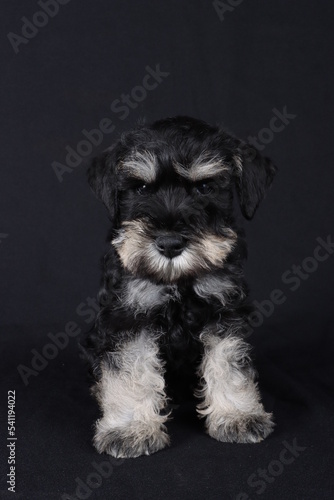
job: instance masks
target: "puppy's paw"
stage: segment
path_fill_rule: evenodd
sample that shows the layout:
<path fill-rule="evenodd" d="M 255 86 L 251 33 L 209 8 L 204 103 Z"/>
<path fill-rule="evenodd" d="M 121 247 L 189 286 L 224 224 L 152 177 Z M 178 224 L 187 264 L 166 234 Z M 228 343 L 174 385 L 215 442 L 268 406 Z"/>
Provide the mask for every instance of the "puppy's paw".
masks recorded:
<path fill-rule="evenodd" d="M 97 421 L 94 439 L 94 445 L 99 453 L 106 453 L 111 455 L 116 458 L 134 458 L 143 455 L 149 455 L 162 449 L 169 444 L 169 437 L 163 425 L 158 428 L 152 429 L 146 429 L 139 425 L 137 427 L 131 424 L 131 428 L 123 428 L 105 429 L 101 421 Z"/>
<path fill-rule="evenodd" d="M 223 415 L 218 419 L 209 418 L 207 421 L 207 431 L 210 436 L 219 441 L 225 442 L 248 443 L 256 443 L 261 441 L 269 435 L 273 430 L 274 424 L 272 420 L 272 414 L 263 412 L 262 413 L 252 414 L 241 414 Z"/>

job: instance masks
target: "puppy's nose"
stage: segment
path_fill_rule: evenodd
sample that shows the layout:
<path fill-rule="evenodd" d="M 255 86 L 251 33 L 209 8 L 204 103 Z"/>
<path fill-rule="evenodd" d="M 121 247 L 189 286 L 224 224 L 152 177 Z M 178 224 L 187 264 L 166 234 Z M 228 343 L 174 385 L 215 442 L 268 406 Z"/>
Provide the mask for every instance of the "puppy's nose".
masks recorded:
<path fill-rule="evenodd" d="M 185 246 L 186 240 L 182 236 L 173 234 L 174 235 L 166 235 L 157 237 L 155 241 L 157 249 L 159 250 L 159 252 L 169 258 L 175 257 L 181 254 Z"/>

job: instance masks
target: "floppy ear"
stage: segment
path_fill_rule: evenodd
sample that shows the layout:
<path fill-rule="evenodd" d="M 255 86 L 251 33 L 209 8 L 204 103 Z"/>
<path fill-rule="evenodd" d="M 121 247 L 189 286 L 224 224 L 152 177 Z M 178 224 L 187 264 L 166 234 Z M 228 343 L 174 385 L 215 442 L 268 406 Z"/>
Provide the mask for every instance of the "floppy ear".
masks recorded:
<path fill-rule="evenodd" d="M 95 194 L 104 204 L 107 208 L 112 221 L 115 221 L 117 216 L 117 208 L 118 204 L 117 199 L 116 165 L 114 146 L 106 151 L 101 156 L 94 159 L 87 172 L 88 183 Z"/>
<path fill-rule="evenodd" d="M 264 197 L 272 182 L 276 172 L 277 168 L 269 158 L 262 156 L 256 148 L 248 144 L 239 142 L 238 153 L 234 156 L 236 168 L 236 187 L 239 198 L 242 213 L 247 220 L 252 219 L 260 203 Z"/>

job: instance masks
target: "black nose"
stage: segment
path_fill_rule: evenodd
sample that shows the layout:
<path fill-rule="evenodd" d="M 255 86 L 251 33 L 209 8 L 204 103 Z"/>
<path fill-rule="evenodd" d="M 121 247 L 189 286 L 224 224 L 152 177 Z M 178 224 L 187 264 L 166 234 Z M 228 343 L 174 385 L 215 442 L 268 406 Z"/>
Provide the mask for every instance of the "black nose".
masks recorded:
<path fill-rule="evenodd" d="M 156 241 L 156 246 L 160 253 L 164 255 L 169 258 L 175 257 L 181 254 L 185 246 L 185 240 L 182 236 L 178 235 L 163 235 L 165 236 L 160 236 L 156 238 L 155 243 Z"/>

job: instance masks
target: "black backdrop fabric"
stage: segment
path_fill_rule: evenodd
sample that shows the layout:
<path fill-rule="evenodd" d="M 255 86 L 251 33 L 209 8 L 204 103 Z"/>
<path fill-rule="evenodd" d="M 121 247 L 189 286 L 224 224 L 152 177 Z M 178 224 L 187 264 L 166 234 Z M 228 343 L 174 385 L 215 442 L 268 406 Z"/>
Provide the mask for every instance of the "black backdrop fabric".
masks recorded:
<path fill-rule="evenodd" d="M 1 264 L 1 421 L 1 498 L 40 499 L 94 498 L 99 499 L 301 499 L 333 499 L 333 272 L 334 268 L 333 189 L 333 3 L 329 1 L 208 1 L 192 0 L 148 1 L 2 0 L 1 184 L 0 260 Z M 253 347 L 265 407 L 275 415 L 275 433 L 257 445 L 218 443 L 206 435 L 191 400 L 174 407 L 174 417 L 168 424 L 172 446 L 152 456 L 118 461 L 97 454 L 91 445 L 92 425 L 99 412 L 89 394 L 84 367 L 78 356 L 77 339 L 91 325 L 96 313 L 96 296 L 100 279 L 99 260 L 107 248 L 108 219 L 105 211 L 90 192 L 84 172 L 90 160 L 141 119 L 153 120 L 172 115 L 188 115 L 223 125 L 236 135 L 254 143 L 280 167 L 271 191 L 251 223 L 244 222 L 250 252 L 245 271 L 258 311 L 249 340 Z M 15 391 L 15 438 L 9 436 L 7 398 Z M 10 492 L 10 462 L 15 453 L 15 493 Z"/>

